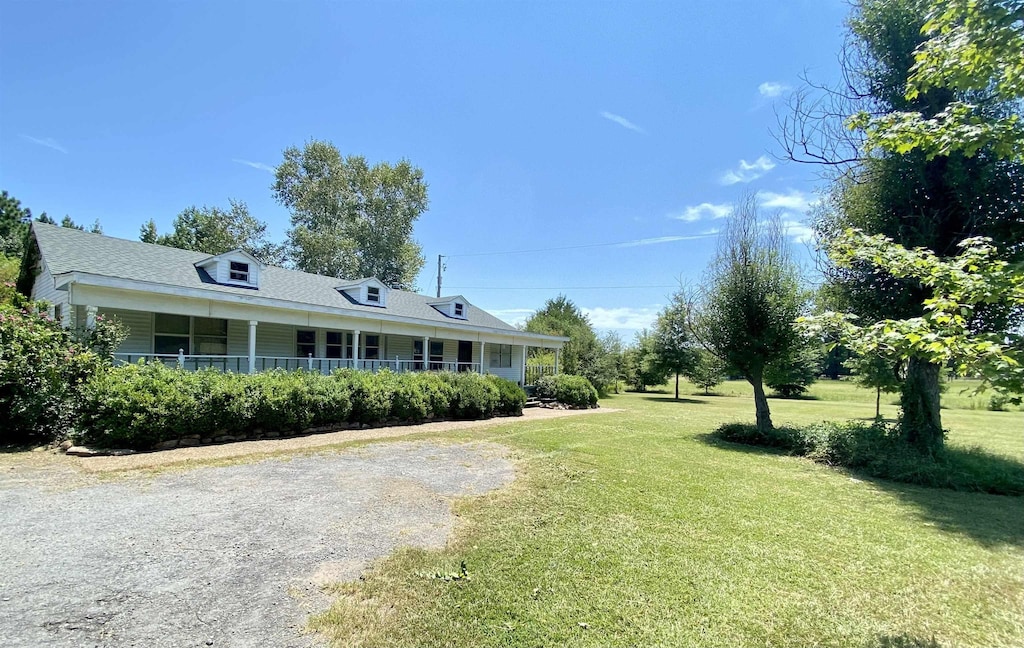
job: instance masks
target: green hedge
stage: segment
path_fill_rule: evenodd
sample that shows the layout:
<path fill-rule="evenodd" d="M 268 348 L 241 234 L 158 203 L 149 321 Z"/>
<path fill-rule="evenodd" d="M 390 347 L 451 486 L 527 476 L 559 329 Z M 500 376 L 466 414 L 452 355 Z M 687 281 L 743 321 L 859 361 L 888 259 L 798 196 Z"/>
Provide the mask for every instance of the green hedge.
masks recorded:
<path fill-rule="evenodd" d="M 82 387 L 78 441 L 104 447 L 147 449 L 163 441 L 197 435 L 201 439 L 249 435 L 255 432 L 297 433 L 310 428 L 348 424 L 414 423 L 437 418 L 483 419 L 497 414 L 521 415 L 526 393 L 513 383 L 494 377 L 468 373 L 418 373 L 396 374 L 385 370 L 376 374 L 342 369 L 329 376 L 304 371 L 272 371 L 251 375 L 224 373 L 214 370 L 190 372 L 156 363 L 114 367 L 95 376 Z"/>
<path fill-rule="evenodd" d="M 558 374 L 551 376 L 545 376 L 539 379 L 536 384 L 536 393 L 538 397 L 553 399 L 572 408 L 582 409 L 597 407 L 598 401 L 598 393 L 589 380 L 581 376 L 565 374 Z"/>
<path fill-rule="evenodd" d="M 723 425 L 714 432 L 715 437 L 731 442 L 782 449 L 827 465 L 846 468 L 868 476 L 924 486 L 1007 495 L 1024 495 L 1024 465 L 1009 458 L 991 454 L 977 448 L 946 447 L 935 456 L 923 454 L 903 441 L 895 427 L 879 422 L 874 423 L 825 421 L 804 428 L 778 427 L 766 433 L 759 432 L 755 425 L 735 423 Z"/>
<path fill-rule="evenodd" d="M 0 445 L 48 443 L 63 439 L 74 423 L 80 398 L 79 389 L 90 377 L 105 370 L 110 365 L 110 350 L 124 339 L 125 329 L 114 320 L 97 317 L 95 330 L 81 331 L 68 329 L 46 315 L 46 304 L 29 302 L 18 296 L 7 295 L 13 303 L 0 303 Z"/>

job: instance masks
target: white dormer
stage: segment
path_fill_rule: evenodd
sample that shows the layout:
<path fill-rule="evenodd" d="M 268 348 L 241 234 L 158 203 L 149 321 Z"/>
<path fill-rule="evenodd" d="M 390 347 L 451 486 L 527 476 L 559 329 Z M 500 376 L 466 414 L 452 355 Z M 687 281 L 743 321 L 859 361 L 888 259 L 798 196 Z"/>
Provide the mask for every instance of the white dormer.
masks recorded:
<path fill-rule="evenodd" d="M 371 306 L 386 307 L 387 298 L 389 290 L 388 286 L 379 280 L 373 277 L 369 277 L 338 286 L 336 289 L 360 304 Z"/>
<path fill-rule="evenodd" d="M 266 265 L 250 254 L 240 249 L 236 249 L 225 253 L 208 258 L 195 264 L 196 268 L 202 268 L 218 284 L 230 285 L 253 288 L 258 288 L 260 275 Z"/>
<path fill-rule="evenodd" d="M 468 315 L 470 306 L 467 300 L 461 295 L 445 297 L 427 303 L 443 314 L 449 317 L 457 319 L 468 319 Z"/>

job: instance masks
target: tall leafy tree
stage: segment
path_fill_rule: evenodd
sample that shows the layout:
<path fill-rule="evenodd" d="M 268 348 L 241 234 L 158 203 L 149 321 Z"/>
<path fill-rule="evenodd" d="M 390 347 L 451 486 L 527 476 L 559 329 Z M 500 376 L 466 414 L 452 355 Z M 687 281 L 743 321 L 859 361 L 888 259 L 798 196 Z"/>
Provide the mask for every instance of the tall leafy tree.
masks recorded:
<path fill-rule="evenodd" d="M 598 338 L 587 316 L 569 299 L 562 294 L 555 298 L 547 300 L 542 308 L 537 311 L 526 320 L 524 327 L 529 332 L 568 337 L 569 341 L 563 347 L 560 353 L 560 372 L 585 376 L 599 389 L 603 389 L 604 385 L 597 375 L 597 364 L 601 354 Z"/>
<path fill-rule="evenodd" d="M 32 216 L 30 209 L 21 207 L 21 202 L 3 190 L 0 194 L 0 254 L 15 257 L 20 257 L 24 250 L 24 242 Z"/>
<path fill-rule="evenodd" d="M 954 99 L 936 113 L 913 109 L 895 110 L 879 115 L 862 112 L 852 121 L 856 127 L 867 127 L 870 144 L 901 153 L 920 149 L 930 158 L 962 152 L 970 156 L 985 150 L 1000 158 L 1024 162 L 1024 124 L 1018 110 L 1002 110 L 1005 105 L 1018 103 L 1024 94 L 1024 5 L 1018 0 L 931 0 L 927 5 L 926 20 L 921 30 L 924 39 L 916 49 L 905 96 L 909 102 L 936 90 L 954 94 Z"/>
<path fill-rule="evenodd" d="M 610 385 L 615 393 L 619 393 L 619 384 L 623 371 L 623 345 L 620 336 L 614 332 L 608 332 L 598 338 L 599 354 L 595 371 L 595 379 L 605 387 L 598 392 L 606 391 Z"/>
<path fill-rule="evenodd" d="M 277 167 L 273 189 L 277 200 L 291 211 L 291 228 L 288 233 L 290 252 L 295 266 L 304 271 L 350 279 L 373 276 L 394 287 L 414 289 L 415 279 L 425 261 L 419 245 L 413 238 L 413 226 L 428 206 L 427 187 L 421 170 L 404 159 L 394 165 L 384 162 L 371 166 L 363 156 L 343 156 L 331 142 L 312 140 L 302 148 L 290 147 L 284 151 L 284 161 Z"/>
<path fill-rule="evenodd" d="M 679 379 L 681 375 L 686 375 L 697 360 L 691 333 L 689 327 L 689 304 L 683 292 L 679 291 L 672 295 L 670 302 L 659 314 L 654 329 L 654 350 L 667 373 L 675 375 L 675 399 L 679 400 Z"/>
<path fill-rule="evenodd" d="M 1001 70 L 985 47 L 997 42 L 999 51 L 1021 31 L 1020 9 L 1014 24 L 1010 2 L 995 0 L 929 2 L 925 0 L 856 0 L 849 22 L 849 36 L 843 58 L 846 86 L 829 92 L 819 104 L 798 103 L 782 138 L 792 158 L 829 164 L 837 171 L 815 228 L 825 247 L 851 226 L 869 234 L 882 235 L 907 248 L 923 248 L 941 256 L 957 255 L 961 241 L 978 235 L 992 237 L 1003 259 L 1018 260 L 1024 256 L 1024 167 L 993 134 L 1004 133 L 1008 124 L 1017 123 L 1020 103 L 1004 90 Z M 826 273 L 841 310 L 857 315 L 863 322 L 921 318 L 934 289 L 910 274 L 897 275 L 868 259 L 852 258 L 849 263 L 830 263 Z M 930 438 L 925 447 L 942 446 L 939 381 L 941 368 L 926 352 L 907 356 L 901 395 L 901 425 L 907 438 Z M 987 303 L 971 311 L 974 330 L 1005 331 L 1020 323 L 1021 308 L 1007 303 Z M 959 81 L 936 84 L 936 48 L 961 52 L 943 61 L 960 60 L 946 71 Z M 963 63 L 975 57 L 986 81 L 962 83 Z M 996 20 L 974 20 L 991 9 L 1003 16 Z M 958 128 L 972 123 L 961 144 L 956 144 Z M 821 142 L 810 141 L 808 133 L 826 134 Z M 977 42 L 965 44 L 964 35 L 979 35 Z M 1020 56 L 1019 52 L 1007 59 L 1011 69 Z M 928 132 L 937 137 L 928 144 Z M 971 106 L 966 119 L 963 106 Z"/>
<path fill-rule="evenodd" d="M 770 431 L 773 426 L 764 387 L 765 369 L 771 362 L 787 357 L 800 344 L 794 321 L 802 314 L 803 302 L 797 268 L 790 256 L 782 224 L 778 217 L 763 217 L 754 196 L 748 194 L 736 205 L 719 240 L 719 248 L 705 275 L 700 301 L 693 325 L 696 336 L 707 349 L 741 374 L 753 386 L 757 426 L 762 432 Z"/>
<path fill-rule="evenodd" d="M 644 392 L 648 386 L 662 385 L 668 377 L 669 373 L 657 354 L 654 335 L 646 329 L 637 332 L 633 345 L 623 353 L 623 370 L 626 381 L 634 390 Z"/>
<path fill-rule="evenodd" d="M 151 220 L 140 229 L 140 240 L 166 246 L 198 251 L 213 255 L 220 254 L 236 249 L 242 249 L 268 264 L 281 265 L 285 260 L 283 246 L 271 242 L 266 235 L 267 224 L 252 216 L 244 202 L 231 200 L 229 209 L 225 210 L 215 207 L 188 207 L 176 216 L 173 223 L 173 233 L 158 235 L 155 223 Z"/>

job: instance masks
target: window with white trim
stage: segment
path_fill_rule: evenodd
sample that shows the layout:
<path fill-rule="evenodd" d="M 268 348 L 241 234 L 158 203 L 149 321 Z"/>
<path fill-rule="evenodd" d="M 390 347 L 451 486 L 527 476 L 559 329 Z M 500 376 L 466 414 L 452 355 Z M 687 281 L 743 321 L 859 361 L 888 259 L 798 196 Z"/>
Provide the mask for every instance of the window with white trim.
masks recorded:
<path fill-rule="evenodd" d="M 454 315 L 457 317 L 465 317 L 465 305 L 459 302 L 454 303 Z"/>
<path fill-rule="evenodd" d="M 154 354 L 178 354 L 181 350 L 187 355 L 191 354 L 190 337 L 190 316 L 156 313 L 154 317 Z"/>
<path fill-rule="evenodd" d="M 248 283 L 250 274 L 249 271 L 249 265 L 250 264 L 236 261 L 230 261 L 230 268 L 229 277 L 231 281 L 238 281 Z"/>
<path fill-rule="evenodd" d="M 342 359 L 344 348 L 343 339 L 344 333 L 337 331 L 326 331 L 326 341 L 325 350 L 327 358 L 338 359 Z"/>
<path fill-rule="evenodd" d="M 367 360 L 376 360 L 380 359 L 380 335 L 365 335 L 365 339 L 364 354 L 363 358 Z"/>
<path fill-rule="evenodd" d="M 380 288 L 375 286 L 367 286 L 367 302 L 372 303 L 379 304 L 381 299 L 380 292 Z"/>
<path fill-rule="evenodd" d="M 199 355 L 227 355 L 227 336 L 227 319 L 202 318 L 196 317 L 193 321 L 193 339 L 195 353 Z"/>
<path fill-rule="evenodd" d="M 440 370 L 443 366 L 443 358 L 444 348 L 443 341 L 430 341 L 429 346 L 429 354 L 430 370 Z"/>
<path fill-rule="evenodd" d="M 315 356 L 316 330 L 301 330 L 296 330 L 296 357 L 308 358 L 311 355 Z"/>
<path fill-rule="evenodd" d="M 510 368 L 512 365 L 512 345 L 500 344 L 490 345 L 490 367 L 495 368 Z"/>

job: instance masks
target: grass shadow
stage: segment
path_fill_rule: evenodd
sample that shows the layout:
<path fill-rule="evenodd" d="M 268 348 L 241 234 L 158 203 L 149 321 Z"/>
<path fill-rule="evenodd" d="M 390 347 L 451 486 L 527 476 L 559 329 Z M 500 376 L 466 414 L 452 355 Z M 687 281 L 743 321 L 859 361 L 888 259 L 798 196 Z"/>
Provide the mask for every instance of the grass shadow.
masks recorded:
<path fill-rule="evenodd" d="M 31 452 L 36 448 L 40 447 L 45 444 L 41 443 L 36 445 L 31 445 L 27 444 L 21 445 L 0 445 L 0 454 L 17 454 Z"/>
<path fill-rule="evenodd" d="M 640 397 L 644 400 L 655 402 L 667 402 L 683 404 L 707 404 L 707 401 L 704 400 L 681 397 L 677 399 L 670 395 L 666 395 L 664 396 L 646 396 Z"/>
<path fill-rule="evenodd" d="M 834 469 L 854 477 L 898 498 L 913 507 L 923 521 L 947 532 L 964 535 L 985 546 L 1011 545 L 1024 548 L 1024 517 L 1020 514 L 1024 506 L 1024 496 L 997 495 L 988 493 L 911 484 L 876 477 L 856 468 L 834 467 Z M 973 448 L 968 449 L 953 446 L 946 449 L 950 465 L 968 474 L 981 471 L 1009 481 L 1018 481 L 1024 478 L 1024 464 L 1010 458 Z M 800 456 L 788 448 L 745 444 L 721 439 L 710 432 L 696 437 L 701 442 L 730 451 L 751 454 Z M 870 646 L 930 646 L 934 644 L 897 643 L 887 644 L 878 643 Z"/>

